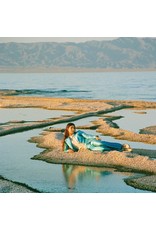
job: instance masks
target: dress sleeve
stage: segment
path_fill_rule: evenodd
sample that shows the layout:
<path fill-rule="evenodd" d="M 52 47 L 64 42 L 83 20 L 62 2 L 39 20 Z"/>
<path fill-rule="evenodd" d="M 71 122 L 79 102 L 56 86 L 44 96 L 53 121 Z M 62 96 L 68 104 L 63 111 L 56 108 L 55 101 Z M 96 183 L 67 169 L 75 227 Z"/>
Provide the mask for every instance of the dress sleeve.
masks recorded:
<path fill-rule="evenodd" d="M 82 136 L 87 139 L 95 139 L 97 137 L 95 135 L 91 135 L 86 133 L 82 131 L 79 131 Z"/>
<path fill-rule="evenodd" d="M 64 146 L 64 152 L 67 152 L 69 149 L 69 147 L 65 141 Z"/>

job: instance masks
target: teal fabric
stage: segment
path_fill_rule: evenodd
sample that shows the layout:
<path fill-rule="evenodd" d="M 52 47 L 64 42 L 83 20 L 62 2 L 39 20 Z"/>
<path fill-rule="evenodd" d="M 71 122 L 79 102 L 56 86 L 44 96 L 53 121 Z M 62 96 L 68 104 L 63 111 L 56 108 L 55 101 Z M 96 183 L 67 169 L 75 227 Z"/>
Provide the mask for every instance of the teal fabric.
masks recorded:
<path fill-rule="evenodd" d="M 122 145 L 119 143 L 105 142 L 107 141 L 96 140 L 96 136 L 90 135 L 85 133 L 85 132 L 78 130 L 74 135 L 77 141 L 85 144 L 87 149 L 94 151 L 98 151 L 102 152 L 105 151 L 116 150 L 121 151 L 122 149 Z M 78 150 L 78 148 L 73 145 L 69 136 L 65 141 L 64 147 L 64 151 L 66 152 L 70 149 L 71 149 L 75 152 L 79 151 Z"/>

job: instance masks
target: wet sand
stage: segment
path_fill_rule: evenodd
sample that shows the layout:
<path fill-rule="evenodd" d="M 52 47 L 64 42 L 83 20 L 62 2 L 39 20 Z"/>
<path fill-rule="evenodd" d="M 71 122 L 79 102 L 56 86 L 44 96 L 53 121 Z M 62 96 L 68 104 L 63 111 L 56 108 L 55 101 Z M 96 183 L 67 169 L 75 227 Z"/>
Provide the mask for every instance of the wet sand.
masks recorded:
<path fill-rule="evenodd" d="M 135 180 L 134 187 L 140 186 L 141 189 L 146 189 L 151 191 L 155 191 L 156 185 L 154 180 L 150 179 L 150 174 L 152 179 L 156 173 L 156 161 L 153 159 L 156 155 L 156 151 L 148 150 L 134 149 L 132 153 L 120 152 L 114 151 L 102 153 L 97 152 L 85 151 L 80 153 L 68 154 L 62 152 L 61 148 L 62 130 L 57 130 L 49 129 L 48 131 L 44 131 L 40 136 L 31 138 L 30 142 L 35 142 L 38 146 L 47 149 L 42 153 L 33 157 L 33 159 L 42 160 L 49 162 L 62 164 L 63 163 L 81 165 L 102 166 L 118 168 L 120 170 L 145 173 L 148 177 L 149 184 L 144 177 Z M 31 122 L 23 121 L 17 121 L 4 123 L 0 125 L 0 136 L 5 135 L 30 129 L 39 128 L 61 123 L 69 123 L 67 122 L 78 120 L 85 117 L 97 116 L 122 109 L 127 108 L 144 109 L 144 110 L 149 108 L 156 109 L 156 102 L 134 101 L 126 101 L 104 100 L 85 100 L 79 99 L 45 98 L 6 96 L 1 96 L 0 103 L 0 108 L 41 108 L 53 110 L 59 110 L 76 111 L 75 115 L 68 116 L 64 118 L 51 119 L 40 121 Z M 117 139 L 148 143 L 152 144 L 156 144 L 156 137 L 154 132 L 145 134 L 139 133 L 139 134 L 131 132 L 127 130 L 123 130 L 115 126 L 113 122 L 113 118 L 99 119 L 94 122 L 93 126 L 87 128 L 93 128 L 101 134 L 113 136 Z M 146 188 L 141 185 L 146 183 Z M 82 126 L 77 128 L 86 128 Z"/>
<path fill-rule="evenodd" d="M 143 134 L 151 134 L 156 135 L 156 126 L 151 126 L 144 128 L 140 130 L 140 133 Z"/>
<path fill-rule="evenodd" d="M 133 187 L 140 189 L 151 191 L 156 192 L 156 175 L 151 175 L 153 176 L 146 176 L 138 178 L 128 178 L 124 180 L 127 184 Z"/>
<path fill-rule="evenodd" d="M 33 193 L 40 192 L 35 189 L 31 188 L 28 186 L 22 183 L 14 182 L 6 179 L 0 176 L 0 193 Z"/>

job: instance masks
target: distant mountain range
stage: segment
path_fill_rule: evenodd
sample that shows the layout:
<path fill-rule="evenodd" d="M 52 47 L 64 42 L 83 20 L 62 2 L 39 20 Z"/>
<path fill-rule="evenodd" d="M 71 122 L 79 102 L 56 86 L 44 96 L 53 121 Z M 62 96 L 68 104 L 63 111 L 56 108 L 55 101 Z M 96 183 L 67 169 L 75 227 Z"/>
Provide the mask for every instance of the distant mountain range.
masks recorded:
<path fill-rule="evenodd" d="M 142 68 L 147 69 L 156 69 L 156 38 L 117 38 L 117 39 L 106 41 L 90 41 L 82 43 L 70 43 L 72 42 L 64 43 L 49 42 L 33 43 L 0 43 L 0 70 L 12 68 L 42 68 L 46 69 L 53 68 L 88 68 L 121 69 L 138 69 Z"/>

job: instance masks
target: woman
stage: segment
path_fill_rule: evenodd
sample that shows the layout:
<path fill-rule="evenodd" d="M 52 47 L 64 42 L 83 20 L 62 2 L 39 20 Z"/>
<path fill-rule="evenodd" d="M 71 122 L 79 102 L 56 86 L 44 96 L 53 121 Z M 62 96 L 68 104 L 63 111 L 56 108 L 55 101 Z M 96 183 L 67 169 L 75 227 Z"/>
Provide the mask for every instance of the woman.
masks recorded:
<path fill-rule="evenodd" d="M 128 152 L 132 151 L 132 150 L 128 144 L 125 144 L 123 145 L 119 143 L 115 143 L 103 141 L 98 137 L 100 136 L 95 136 L 87 134 L 84 132 L 79 130 L 77 131 L 74 123 L 68 123 L 65 130 L 63 142 L 63 151 L 72 153 L 84 149 L 86 149 L 94 151 L 101 151 L 99 152 L 115 150 L 120 151 L 128 151 Z"/>

